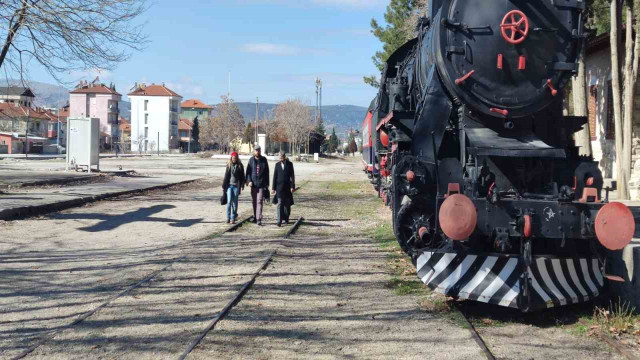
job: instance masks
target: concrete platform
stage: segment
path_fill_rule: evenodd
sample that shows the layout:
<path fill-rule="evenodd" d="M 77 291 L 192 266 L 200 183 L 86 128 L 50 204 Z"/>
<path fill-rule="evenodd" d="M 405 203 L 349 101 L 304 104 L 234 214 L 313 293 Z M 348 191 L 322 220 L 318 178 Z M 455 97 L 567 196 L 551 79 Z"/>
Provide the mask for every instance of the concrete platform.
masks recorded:
<path fill-rule="evenodd" d="M 189 183 L 197 180 L 202 177 L 175 175 L 116 178 L 109 182 L 103 183 L 97 183 L 53 189 L 36 189 L 20 191 L 13 191 L 0 194 L 0 220 L 7 220 L 40 215 L 51 212 L 66 209 L 109 198 L 149 190 L 161 189 L 174 185 Z"/>
<path fill-rule="evenodd" d="M 99 175 L 96 174 L 91 174 L 72 172 L 48 171 L 32 171 L 27 170 L 23 171 L 7 171 L 0 173 L 0 190 L 5 190 L 11 187 L 17 187 L 38 186 L 49 185 L 66 184 L 66 183 L 90 179 Z"/>

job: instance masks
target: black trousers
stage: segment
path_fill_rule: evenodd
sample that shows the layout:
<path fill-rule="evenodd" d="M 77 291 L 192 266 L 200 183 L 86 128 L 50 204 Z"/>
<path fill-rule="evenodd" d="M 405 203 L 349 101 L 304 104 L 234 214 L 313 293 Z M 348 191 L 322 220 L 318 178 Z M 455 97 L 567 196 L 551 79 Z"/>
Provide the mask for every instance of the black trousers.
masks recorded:
<path fill-rule="evenodd" d="M 287 206 L 283 205 L 283 200 L 282 198 L 278 198 L 277 213 L 277 223 L 280 224 L 283 222 L 288 222 L 289 220 L 290 215 L 291 211 L 291 206 Z"/>

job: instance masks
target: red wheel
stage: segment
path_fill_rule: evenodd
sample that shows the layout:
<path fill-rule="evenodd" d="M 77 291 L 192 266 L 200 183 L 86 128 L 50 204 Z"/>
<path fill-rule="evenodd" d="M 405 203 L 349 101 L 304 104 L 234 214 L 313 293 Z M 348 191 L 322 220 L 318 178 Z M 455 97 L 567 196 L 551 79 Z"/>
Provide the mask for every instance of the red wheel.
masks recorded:
<path fill-rule="evenodd" d="M 529 215 L 524 215 L 524 219 L 523 234 L 525 238 L 530 238 L 532 233 L 532 227 L 531 216 Z"/>
<path fill-rule="evenodd" d="M 510 44 L 519 44 L 523 42 L 528 35 L 529 29 L 529 20 L 523 12 L 519 10 L 512 10 L 506 14 L 501 23 L 501 30 L 503 38 Z"/>

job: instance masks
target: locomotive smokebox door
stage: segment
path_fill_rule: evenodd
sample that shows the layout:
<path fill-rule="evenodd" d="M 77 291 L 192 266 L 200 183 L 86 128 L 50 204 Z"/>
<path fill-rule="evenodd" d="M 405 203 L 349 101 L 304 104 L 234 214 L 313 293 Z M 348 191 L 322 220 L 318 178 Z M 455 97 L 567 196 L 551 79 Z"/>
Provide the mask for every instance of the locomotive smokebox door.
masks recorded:
<path fill-rule="evenodd" d="M 582 9 L 573 2 L 512 0 L 508 1 L 466 0 L 444 0 L 441 12 L 442 20 L 436 26 L 434 41 L 438 70 L 450 92 L 477 111 L 499 118 L 516 118 L 528 115 L 549 105 L 576 69 L 575 59 L 582 41 L 579 17 Z"/>

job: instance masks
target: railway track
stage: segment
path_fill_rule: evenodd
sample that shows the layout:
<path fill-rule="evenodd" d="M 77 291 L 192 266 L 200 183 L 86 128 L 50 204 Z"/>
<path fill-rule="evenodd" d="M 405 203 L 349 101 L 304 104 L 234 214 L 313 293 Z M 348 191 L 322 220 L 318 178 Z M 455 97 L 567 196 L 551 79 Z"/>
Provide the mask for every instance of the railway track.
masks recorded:
<path fill-rule="evenodd" d="M 469 319 L 466 314 L 460 306 L 456 303 L 453 304 L 455 308 L 462 316 L 474 340 L 478 345 L 481 349 L 488 360 L 496 360 L 496 358 L 486 344 L 484 340 L 479 333 L 475 327 Z"/>
<path fill-rule="evenodd" d="M 208 325 L 179 357 L 179 360 L 185 360 L 189 355 L 215 327 L 242 299 L 246 293 L 250 290 L 253 285 L 262 272 L 267 269 L 267 268 L 278 251 L 273 250 L 265 259 L 259 268 L 254 272 L 252 276 L 241 288 L 235 295 L 225 306 L 212 320 Z M 297 231 L 304 221 L 304 217 L 300 217 L 282 238 L 287 239 L 293 235 Z"/>
<path fill-rule="evenodd" d="M 163 267 L 149 274 L 137 282 L 125 288 L 109 298 L 93 309 L 81 315 L 70 323 L 52 331 L 45 332 L 43 336 L 32 345 L 16 356 L 12 358 L 14 360 L 23 359 L 41 346 L 52 340 L 62 332 L 71 328 L 81 323 L 118 299 L 128 294 L 157 277 L 160 274 L 171 268 L 174 265 L 188 258 L 187 254 L 166 261 Z M 214 239 L 219 237 L 226 233 L 233 232 L 240 228 L 244 224 L 253 218 L 252 216 L 246 218 L 234 225 L 220 232 L 214 234 L 202 240 L 197 240 L 188 244 L 196 244 Z M 167 246 L 167 249 L 179 246 L 177 245 Z"/>

